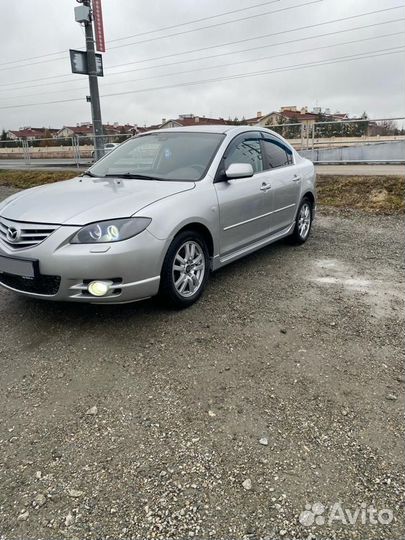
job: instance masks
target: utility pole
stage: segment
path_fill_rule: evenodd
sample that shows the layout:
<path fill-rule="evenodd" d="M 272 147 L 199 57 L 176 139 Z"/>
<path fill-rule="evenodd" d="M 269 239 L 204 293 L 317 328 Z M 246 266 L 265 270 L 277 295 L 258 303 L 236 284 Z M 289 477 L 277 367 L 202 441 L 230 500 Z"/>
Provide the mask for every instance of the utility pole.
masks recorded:
<path fill-rule="evenodd" d="M 76 21 L 82 23 L 85 29 L 87 66 L 90 96 L 86 99 L 91 102 L 91 109 L 94 141 L 95 159 L 96 161 L 104 155 L 104 142 L 99 90 L 98 86 L 97 69 L 95 50 L 93 28 L 93 15 L 91 7 L 91 0 L 76 0 L 85 7 L 83 12 L 78 11 L 82 8 L 75 8 L 77 13 L 82 13 L 80 16 L 76 14 Z"/>

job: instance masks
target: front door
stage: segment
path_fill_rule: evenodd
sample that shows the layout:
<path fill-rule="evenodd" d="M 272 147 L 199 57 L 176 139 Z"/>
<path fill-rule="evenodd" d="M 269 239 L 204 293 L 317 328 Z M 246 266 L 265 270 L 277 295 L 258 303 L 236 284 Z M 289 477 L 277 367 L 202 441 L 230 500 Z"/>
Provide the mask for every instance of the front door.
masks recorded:
<path fill-rule="evenodd" d="M 247 132 L 236 137 L 230 144 L 224 154 L 219 173 L 219 180 L 215 184 L 218 199 L 220 216 L 220 255 L 223 256 L 242 249 L 255 242 L 269 235 L 270 231 L 270 217 L 272 209 L 272 193 L 269 182 L 269 171 L 264 169 L 260 132 Z M 228 180 L 224 174 L 231 163 L 251 163 L 254 173 L 252 177 Z"/>

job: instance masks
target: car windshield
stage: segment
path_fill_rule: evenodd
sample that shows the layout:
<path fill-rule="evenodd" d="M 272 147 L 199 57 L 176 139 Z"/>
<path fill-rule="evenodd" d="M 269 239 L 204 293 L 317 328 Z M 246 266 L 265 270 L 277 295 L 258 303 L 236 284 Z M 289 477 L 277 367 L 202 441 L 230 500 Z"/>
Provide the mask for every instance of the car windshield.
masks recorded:
<path fill-rule="evenodd" d="M 174 181 L 198 181 L 204 176 L 213 159 L 216 152 L 224 137 L 224 134 L 212 133 L 181 132 L 173 133 L 163 132 L 143 135 L 133 138 L 116 148 L 88 170 L 91 174 L 98 177 L 115 176 L 121 176 L 127 178 L 140 178 L 153 180 Z"/>

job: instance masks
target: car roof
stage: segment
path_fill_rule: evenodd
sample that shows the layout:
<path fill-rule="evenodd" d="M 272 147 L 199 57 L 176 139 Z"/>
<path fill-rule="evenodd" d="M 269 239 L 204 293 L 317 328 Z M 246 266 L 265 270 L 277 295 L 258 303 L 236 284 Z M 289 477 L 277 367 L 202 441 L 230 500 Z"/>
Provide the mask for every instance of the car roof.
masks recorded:
<path fill-rule="evenodd" d="M 236 126 L 224 125 L 200 125 L 198 126 L 189 126 L 168 128 L 158 129 L 153 131 L 160 132 L 196 132 L 217 133 L 225 133 L 231 128 Z"/>
<path fill-rule="evenodd" d="M 165 132 L 169 133 L 178 132 L 189 132 L 212 133 L 221 133 L 223 134 L 231 132 L 238 133 L 236 132 L 257 131 L 267 131 L 271 131 L 260 126 L 236 125 L 206 125 L 190 126 L 167 128 L 153 130 L 146 132 L 140 135 L 146 135 L 149 133 L 160 133 Z"/>

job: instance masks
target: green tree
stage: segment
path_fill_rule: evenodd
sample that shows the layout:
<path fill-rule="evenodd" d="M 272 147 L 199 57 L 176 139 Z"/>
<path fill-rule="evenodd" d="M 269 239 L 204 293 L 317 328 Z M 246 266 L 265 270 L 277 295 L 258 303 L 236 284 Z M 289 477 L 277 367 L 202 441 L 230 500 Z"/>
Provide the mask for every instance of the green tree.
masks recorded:
<path fill-rule="evenodd" d="M 317 116 L 315 126 L 315 130 L 314 134 L 315 138 L 327 138 L 333 136 L 332 134 L 333 128 L 333 124 L 325 123 L 327 124 L 323 123 L 326 122 L 330 119 L 327 116 L 320 112 Z"/>
<path fill-rule="evenodd" d="M 1 133 L 0 140 L 0 147 L 3 148 L 7 146 L 6 143 L 7 139 L 8 141 L 7 132 L 3 129 Z"/>
<path fill-rule="evenodd" d="M 359 137 L 367 134 L 369 126 L 368 117 L 367 113 L 364 111 L 360 118 L 363 121 L 349 123 L 348 126 L 350 127 L 350 131 L 349 136 L 355 137 Z"/>
<path fill-rule="evenodd" d="M 291 126 L 288 124 L 294 124 L 299 123 L 298 118 L 289 119 L 284 117 L 281 115 L 277 115 L 276 119 L 270 119 L 266 122 L 266 126 L 279 134 L 287 139 L 295 139 L 301 137 L 301 125 L 296 125 Z"/>

